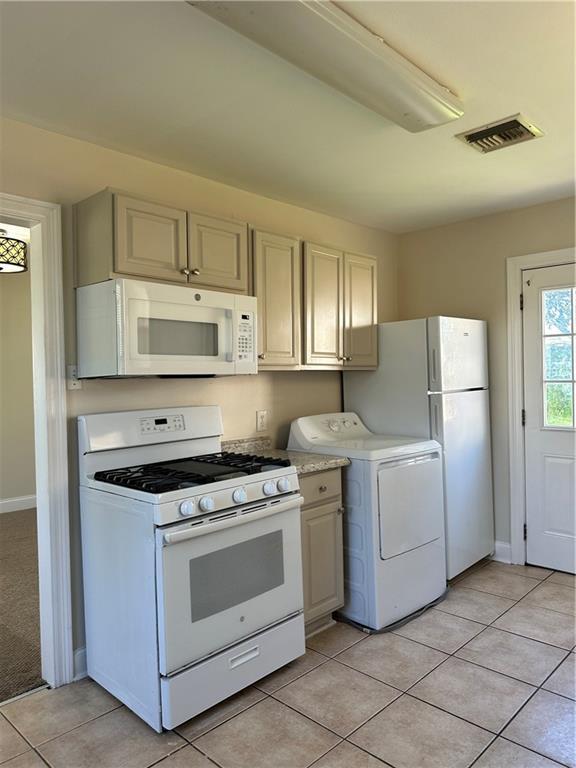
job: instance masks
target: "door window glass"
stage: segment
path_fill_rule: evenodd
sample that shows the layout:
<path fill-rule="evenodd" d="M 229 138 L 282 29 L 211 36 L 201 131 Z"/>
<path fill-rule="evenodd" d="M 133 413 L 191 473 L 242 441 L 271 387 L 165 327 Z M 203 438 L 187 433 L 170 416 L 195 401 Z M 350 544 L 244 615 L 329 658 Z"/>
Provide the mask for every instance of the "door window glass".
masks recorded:
<path fill-rule="evenodd" d="M 191 622 L 196 622 L 240 604 L 282 585 L 284 581 L 283 538 L 282 529 L 191 559 L 189 565 L 191 604 Z"/>
<path fill-rule="evenodd" d="M 574 358 L 575 353 L 576 313 L 576 288 L 549 289 L 542 292 L 543 382 L 544 416 L 544 424 L 549 427 L 574 428 L 575 367 Z"/>
<path fill-rule="evenodd" d="M 218 325 L 214 323 L 198 322 L 142 317 L 138 317 L 137 331 L 138 335 L 138 353 L 145 355 L 213 356 L 218 356 Z"/>

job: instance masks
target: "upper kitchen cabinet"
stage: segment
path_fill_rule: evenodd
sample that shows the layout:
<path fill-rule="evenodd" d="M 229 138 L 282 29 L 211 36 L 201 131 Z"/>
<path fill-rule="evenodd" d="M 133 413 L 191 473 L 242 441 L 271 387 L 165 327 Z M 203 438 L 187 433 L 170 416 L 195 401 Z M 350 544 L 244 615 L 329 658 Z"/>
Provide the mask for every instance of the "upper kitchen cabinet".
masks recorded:
<path fill-rule="evenodd" d="M 258 345 L 259 369 L 293 369 L 299 367 L 301 360 L 301 262 L 300 239 L 258 231 L 253 231 L 254 286 L 258 304 Z"/>
<path fill-rule="evenodd" d="M 305 336 L 305 365 L 317 367 L 342 367 L 343 357 L 344 289 L 344 257 L 343 252 L 311 243 L 306 243 L 304 251 Z"/>
<path fill-rule="evenodd" d="M 377 347 L 377 267 L 375 258 L 367 256 L 346 253 L 344 257 L 344 284 L 345 288 L 344 311 L 344 368 L 365 368 L 376 367 L 378 362 Z"/>
<path fill-rule="evenodd" d="M 199 287 L 242 293 L 248 293 L 248 264 L 247 225 L 187 212 L 149 201 L 140 200 L 109 188 L 76 205 L 77 285 L 81 286 L 124 275 L 193 285 Z"/>
<path fill-rule="evenodd" d="M 304 283 L 305 305 L 305 365 L 314 368 L 361 369 L 377 367 L 377 263 L 374 257 L 353 254 L 306 242 L 304 260 L 305 279 Z"/>
<path fill-rule="evenodd" d="M 195 213 L 188 213 L 188 255 L 189 283 L 199 286 L 248 294 L 248 224 L 215 218 Z"/>
<path fill-rule="evenodd" d="M 76 205 L 77 283 L 80 286 L 103 281 L 117 274 L 186 283 L 188 267 L 186 213 L 177 209 L 136 199 L 107 189 Z"/>

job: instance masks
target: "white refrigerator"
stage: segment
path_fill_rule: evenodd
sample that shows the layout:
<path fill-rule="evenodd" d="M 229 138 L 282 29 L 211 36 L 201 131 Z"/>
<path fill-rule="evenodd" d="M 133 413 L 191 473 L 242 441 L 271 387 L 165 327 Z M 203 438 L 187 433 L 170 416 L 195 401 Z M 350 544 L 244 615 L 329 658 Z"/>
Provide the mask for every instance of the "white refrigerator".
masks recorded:
<path fill-rule="evenodd" d="M 443 445 L 447 578 L 451 579 L 494 551 L 494 529 L 486 321 L 445 317 L 431 318 L 380 324 L 378 328 L 379 366 L 374 372 L 344 372 L 344 407 L 346 411 L 355 411 L 371 431 L 381 434 L 431 438 Z"/>

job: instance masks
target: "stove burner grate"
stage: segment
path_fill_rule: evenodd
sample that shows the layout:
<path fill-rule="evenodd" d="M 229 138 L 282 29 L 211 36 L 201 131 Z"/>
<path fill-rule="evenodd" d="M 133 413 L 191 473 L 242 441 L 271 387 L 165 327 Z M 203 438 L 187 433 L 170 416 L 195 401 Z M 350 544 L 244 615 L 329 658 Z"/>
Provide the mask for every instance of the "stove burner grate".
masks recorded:
<path fill-rule="evenodd" d="M 279 459 L 249 454 L 238 454 L 230 451 L 169 461 L 100 471 L 95 473 L 94 478 L 100 481 L 154 494 L 158 494 L 192 487 L 259 473 L 291 465 L 288 459 Z"/>

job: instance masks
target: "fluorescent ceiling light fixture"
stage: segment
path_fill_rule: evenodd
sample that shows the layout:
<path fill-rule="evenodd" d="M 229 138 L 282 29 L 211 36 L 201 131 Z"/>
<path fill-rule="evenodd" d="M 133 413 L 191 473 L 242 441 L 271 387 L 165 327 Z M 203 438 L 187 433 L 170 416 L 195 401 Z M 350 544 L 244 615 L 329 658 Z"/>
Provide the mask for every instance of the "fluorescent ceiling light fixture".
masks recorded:
<path fill-rule="evenodd" d="M 419 132 L 457 119 L 463 115 L 463 107 L 458 97 L 394 50 L 379 37 L 363 26 L 333 3 L 325 0 L 253 1 L 189 0 L 191 5 L 372 110 L 411 132 Z"/>

